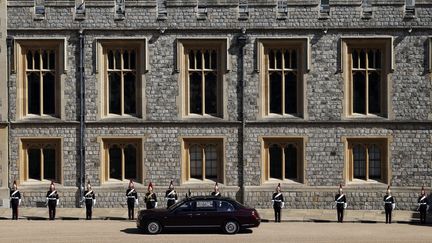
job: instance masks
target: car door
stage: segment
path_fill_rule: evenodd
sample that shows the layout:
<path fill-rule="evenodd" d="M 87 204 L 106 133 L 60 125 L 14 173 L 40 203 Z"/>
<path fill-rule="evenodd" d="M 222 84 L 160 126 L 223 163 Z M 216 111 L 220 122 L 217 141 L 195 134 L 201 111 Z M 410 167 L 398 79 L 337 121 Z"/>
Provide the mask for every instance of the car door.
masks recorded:
<path fill-rule="evenodd" d="M 200 227 L 218 227 L 221 225 L 214 221 L 217 217 L 216 204 L 216 200 L 197 200 L 196 202 L 196 206 L 192 216 L 193 217 L 193 221 L 196 222 L 197 226 Z"/>
<path fill-rule="evenodd" d="M 177 227 L 175 228 L 184 227 L 189 227 L 194 226 L 193 215 L 195 204 L 195 202 L 191 201 L 187 201 L 182 204 L 176 208 L 174 209 L 165 216 L 163 220 L 164 227 L 170 228 L 171 227 Z"/>

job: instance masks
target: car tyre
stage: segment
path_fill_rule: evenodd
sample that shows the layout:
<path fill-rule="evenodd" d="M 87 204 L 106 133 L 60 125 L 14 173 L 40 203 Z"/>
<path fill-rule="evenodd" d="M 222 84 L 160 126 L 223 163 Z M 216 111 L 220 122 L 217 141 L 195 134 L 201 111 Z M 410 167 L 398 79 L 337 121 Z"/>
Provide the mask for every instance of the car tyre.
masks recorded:
<path fill-rule="evenodd" d="M 239 225 L 236 221 L 232 220 L 225 222 L 225 224 L 223 226 L 223 231 L 227 234 L 236 234 L 239 230 Z"/>
<path fill-rule="evenodd" d="M 151 221 L 148 221 L 146 225 L 146 229 L 147 233 L 152 234 L 158 234 L 162 231 L 162 227 L 160 223 L 158 221 L 154 220 L 149 220 Z"/>

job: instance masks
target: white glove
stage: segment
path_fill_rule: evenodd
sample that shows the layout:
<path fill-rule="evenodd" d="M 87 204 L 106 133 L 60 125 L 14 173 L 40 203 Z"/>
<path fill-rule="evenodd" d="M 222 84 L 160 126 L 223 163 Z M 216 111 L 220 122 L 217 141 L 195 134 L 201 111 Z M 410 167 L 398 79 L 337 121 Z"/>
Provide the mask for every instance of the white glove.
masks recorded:
<path fill-rule="evenodd" d="M 274 201 L 272 199 L 272 206 L 274 206 Z"/>
<path fill-rule="evenodd" d="M 139 204 L 138 199 L 135 199 L 135 205 L 138 206 Z"/>
<path fill-rule="evenodd" d="M 157 208 L 158 202 L 155 202 L 155 208 Z"/>
<path fill-rule="evenodd" d="M 22 204 L 21 203 L 21 199 L 19 199 L 19 201 L 18 205 Z"/>
<path fill-rule="evenodd" d="M 347 203 L 344 203 L 344 209 L 348 208 L 347 207 Z"/>
<path fill-rule="evenodd" d="M 281 208 L 284 208 L 284 202 L 281 203 Z"/>
<path fill-rule="evenodd" d="M 56 206 L 60 205 L 59 204 L 59 199 L 57 199 L 56 202 Z"/>
<path fill-rule="evenodd" d="M 179 202 L 177 201 L 179 200 L 175 200 L 175 203 Z"/>
<path fill-rule="evenodd" d="M 395 208 L 395 203 L 392 203 L 392 210 L 396 209 Z"/>
<path fill-rule="evenodd" d="M 93 199 L 93 205 L 94 207 L 96 203 L 96 199 Z"/>

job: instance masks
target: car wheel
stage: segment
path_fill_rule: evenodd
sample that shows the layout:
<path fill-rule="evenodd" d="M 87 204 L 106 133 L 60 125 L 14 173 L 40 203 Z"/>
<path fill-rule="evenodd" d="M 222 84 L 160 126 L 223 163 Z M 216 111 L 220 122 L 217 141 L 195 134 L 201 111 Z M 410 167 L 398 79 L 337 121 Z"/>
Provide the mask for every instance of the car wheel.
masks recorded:
<path fill-rule="evenodd" d="M 157 234 L 161 232 L 162 228 L 159 222 L 157 221 L 152 221 L 154 220 L 147 222 L 147 226 L 146 229 L 149 234 Z"/>
<path fill-rule="evenodd" d="M 238 232 L 239 230 L 239 226 L 237 222 L 235 221 L 228 221 L 224 224 L 223 229 L 223 231 L 228 234 L 234 234 Z"/>

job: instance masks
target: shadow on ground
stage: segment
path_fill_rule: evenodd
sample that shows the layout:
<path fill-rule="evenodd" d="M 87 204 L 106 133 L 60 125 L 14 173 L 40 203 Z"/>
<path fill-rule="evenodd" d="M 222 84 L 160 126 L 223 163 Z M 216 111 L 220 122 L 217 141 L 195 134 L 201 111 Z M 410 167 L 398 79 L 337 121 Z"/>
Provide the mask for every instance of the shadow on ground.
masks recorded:
<path fill-rule="evenodd" d="M 177 230 L 171 229 L 173 230 L 164 230 L 161 234 L 165 235 L 174 234 L 224 234 L 221 230 L 215 229 L 189 229 Z M 120 231 L 127 234 L 146 234 L 146 232 L 137 228 L 127 228 L 123 230 Z M 251 234 L 253 231 L 250 229 L 242 229 L 236 234 Z"/>

